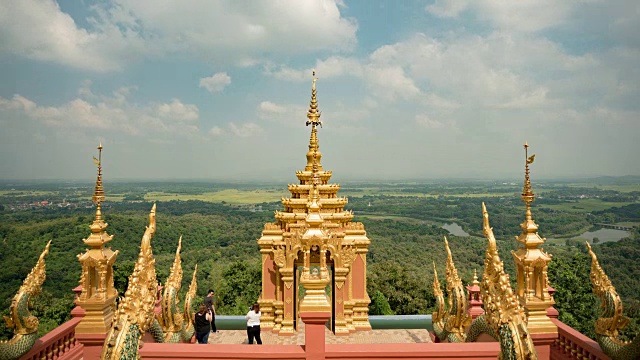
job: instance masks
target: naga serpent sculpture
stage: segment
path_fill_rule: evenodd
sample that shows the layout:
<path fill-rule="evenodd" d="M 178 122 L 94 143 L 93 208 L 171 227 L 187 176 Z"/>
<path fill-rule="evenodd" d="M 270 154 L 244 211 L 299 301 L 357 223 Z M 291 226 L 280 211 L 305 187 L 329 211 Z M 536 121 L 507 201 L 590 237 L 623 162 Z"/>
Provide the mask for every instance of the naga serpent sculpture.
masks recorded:
<path fill-rule="evenodd" d="M 447 253 L 446 272 L 446 276 L 448 300 L 448 311 L 445 312 L 444 298 L 437 277 L 436 267 L 434 262 L 434 279 L 433 288 L 436 299 L 436 310 L 432 315 L 434 332 L 440 340 L 446 340 L 449 342 L 465 342 L 466 338 L 465 329 L 471 322 L 471 318 L 467 312 L 467 300 L 464 287 L 458 275 L 446 237 L 445 238 L 445 246 Z"/>
<path fill-rule="evenodd" d="M 600 298 L 601 302 L 602 313 L 595 323 L 596 340 L 605 354 L 609 356 L 614 360 L 630 360 L 640 358 L 640 334 L 636 335 L 633 341 L 626 342 L 618 339 L 618 331 L 624 328 L 629 322 L 629 318 L 623 315 L 623 304 L 615 288 L 604 271 L 599 264 L 596 254 L 592 250 L 588 242 L 587 244 L 588 251 L 591 256 L 592 260 L 590 276 L 593 286 L 593 292 Z"/>
<path fill-rule="evenodd" d="M 29 303 L 32 297 L 40 293 L 42 285 L 46 278 L 46 266 L 44 258 L 48 254 L 51 241 L 49 241 L 40 256 L 37 262 L 25 279 L 12 301 L 10 311 L 10 316 L 4 316 L 7 327 L 14 330 L 14 334 L 13 338 L 7 341 L 0 341 L 0 360 L 11 360 L 19 358 L 31 350 L 38 337 L 39 320 L 29 312 Z"/>
<path fill-rule="evenodd" d="M 108 359 L 131 360 L 140 358 L 138 351 L 141 344 L 141 337 L 150 326 L 154 319 L 154 310 L 157 288 L 157 283 L 155 267 L 155 260 L 152 252 L 151 241 L 156 229 L 156 205 L 154 204 L 149 215 L 149 223 L 142 238 L 139 255 L 133 271 L 129 278 L 129 284 L 124 296 L 120 301 L 114 318 L 112 327 L 108 334 L 103 347 L 101 358 L 103 360 Z"/>
<path fill-rule="evenodd" d="M 194 335 L 193 316 L 191 309 L 192 303 L 196 295 L 197 287 L 196 277 L 197 265 L 194 271 L 190 287 L 188 292 L 185 297 L 185 303 L 182 313 L 179 312 L 178 302 L 179 303 L 178 293 L 181 288 L 183 271 L 182 271 L 180 254 L 182 237 L 180 237 L 176 253 L 175 259 L 163 291 L 162 306 L 162 313 L 156 316 L 149 329 L 156 342 L 161 343 L 170 343 L 189 342 Z"/>
<path fill-rule="evenodd" d="M 513 291 L 509 279 L 509 275 L 504 272 L 503 263 L 499 256 L 495 237 L 489 223 L 489 215 L 483 202 L 483 231 L 488 243 L 484 264 L 484 271 L 480 287 L 484 306 L 485 314 L 477 319 L 482 318 L 481 322 L 485 322 L 493 329 L 499 340 L 501 351 L 498 359 L 509 360 L 533 360 L 538 358 L 532 340 L 527 328 L 527 318 L 523 309 Z"/>

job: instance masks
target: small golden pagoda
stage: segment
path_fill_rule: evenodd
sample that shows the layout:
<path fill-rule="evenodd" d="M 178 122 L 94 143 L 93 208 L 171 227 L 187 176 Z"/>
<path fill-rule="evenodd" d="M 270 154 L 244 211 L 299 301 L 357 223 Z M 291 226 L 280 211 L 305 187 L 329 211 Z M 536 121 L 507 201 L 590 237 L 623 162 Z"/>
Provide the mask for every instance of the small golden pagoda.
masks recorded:
<path fill-rule="evenodd" d="M 82 271 L 80 283 L 83 289 L 75 303 L 84 309 L 86 313 L 83 319 L 76 328 L 76 334 L 106 334 L 110 328 L 115 307 L 118 293 L 114 286 L 113 267 L 118 251 L 113 251 L 109 248 L 105 248 L 105 244 L 112 240 L 113 236 L 107 234 L 106 229 L 108 225 L 103 219 L 101 211 L 101 204 L 105 198 L 102 184 L 101 161 L 102 144 L 98 146 L 99 158 L 93 158 L 98 171 L 94 194 L 92 199 L 96 206 L 96 212 L 94 222 L 90 225 L 91 233 L 87 239 L 83 239 L 84 243 L 90 247 L 86 252 L 77 256 L 82 266 Z"/>
<path fill-rule="evenodd" d="M 526 205 L 526 213 L 524 222 L 520 225 L 523 232 L 516 238 L 523 246 L 516 251 L 512 251 L 517 269 L 517 296 L 520 303 L 525 309 L 528 319 L 528 328 L 532 334 L 541 333 L 557 333 L 557 328 L 547 315 L 547 309 L 556 303 L 548 292 L 549 284 L 547 272 L 549 262 L 553 258 L 540 247 L 546 241 L 537 232 L 538 226 L 532 218 L 531 209 L 531 203 L 536 199 L 531 187 L 529 165 L 533 163 L 536 154 L 528 156 L 528 145 L 525 141 L 524 147 L 525 153 L 525 177 L 522 198 Z"/>
<path fill-rule="evenodd" d="M 348 334 L 356 330 L 371 330 L 368 315 L 369 297 L 366 290 L 366 254 L 370 243 L 362 223 L 352 223 L 353 212 L 343 210 L 348 201 L 343 197 L 337 197 L 340 184 L 328 184 L 333 172 L 324 170 L 320 161 L 322 157 L 319 147 L 317 134 L 318 126 L 322 126 L 316 95 L 316 79 L 314 70 L 310 107 L 307 113 L 307 126 L 311 126 L 309 149 L 306 155 L 307 163 L 303 171 L 295 171 L 300 184 L 287 185 L 292 197 L 282 199 L 284 211 L 275 211 L 275 222 L 265 224 L 261 237 L 258 241 L 262 256 L 262 292 L 260 302 L 262 314 L 261 326 L 282 335 L 292 335 L 296 328 L 300 311 L 310 309 L 331 311 L 332 330 L 337 334 Z M 323 291 L 327 296 L 328 307 L 322 304 Z"/>

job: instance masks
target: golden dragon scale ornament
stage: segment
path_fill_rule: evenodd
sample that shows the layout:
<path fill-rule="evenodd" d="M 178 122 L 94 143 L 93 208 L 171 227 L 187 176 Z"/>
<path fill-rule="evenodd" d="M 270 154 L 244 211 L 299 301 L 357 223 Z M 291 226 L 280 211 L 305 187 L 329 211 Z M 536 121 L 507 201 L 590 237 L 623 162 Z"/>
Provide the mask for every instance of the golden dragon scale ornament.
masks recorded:
<path fill-rule="evenodd" d="M 149 330 L 156 342 L 165 343 L 170 343 L 189 342 L 194 334 L 194 330 L 192 322 L 192 314 L 190 314 L 191 304 L 195 296 L 197 289 L 197 285 L 195 278 L 197 267 L 194 272 L 191 284 L 185 300 L 185 306 L 182 312 L 179 309 L 179 301 L 178 294 L 181 288 L 183 272 L 181 265 L 181 258 L 180 256 L 182 237 L 180 237 L 175 259 L 163 291 L 162 306 L 162 311 L 160 315 L 155 318 Z"/>
<path fill-rule="evenodd" d="M 596 254 L 592 250 L 588 242 L 587 247 L 592 260 L 590 276 L 593 286 L 593 292 L 600 298 L 602 313 L 595 323 L 596 339 L 603 351 L 614 360 L 627 360 L 640 359 L 640 334 L 636 335 L 633 341 L 629 342 L 625 342 L 618 339 L 618 332 L 625 327 L 629 323 L 629 319 L 623 315 L 623 304 L 615 288 L 604 271 L 599 264 Z"/>
<path fill-rule="evenodd" d="M 9 360 L 18 359 L 29 351 L 33 346 L 38 337 L 39 320 L 29 312 L 29 303 L 32 297 L 40 293 L 42 285 L 46 278 L 46 265 L 44 259 L 48 253 L 51 241 L 49 241 L 40 256 L 37 262 L 25 279 L 12 301 L 10 311 L 10 316 L 4 316 L 7 327 L 14 330 L 14 335 L 12 339 L 0 342 L 0 360 Z"/>
<path fill-rule="evenodd" d="M 158 284 L 156 279 L 155 262 L 152 251 L 151 240 L 156 230 L 156 205 L 154 204 L 149 215 L 149 223 L 142 238 L 139 255 L 132 274 L 130 275 L 128 287 L 123 298 L 121 297 L 112 327 L 108 334 L 104 344 L 101 359 L 117 359 L 121 360 L 130 359 L 139 359 L 138 351 L 141 344 L 141 337 L 154 320 L 154 309 Z"/>
<path fill-rule="evenodd" d="M 533 342 L 527 328 L 526 317 L 523 307 L 519 304 L 518 300 L 511 287 L 509 275 L 504 272 L 503 263 L 499 256 L 495 237 L 489 223 L 489 215 L 483 202 L 483 231 L 488 243 L 485 257 L 483 278 L 480 285 L 485 313 L 484 319 L 494 330 L 498 337 L 501 348 L 499 359 L 508 360 L 535 360 L 537 356 Z"/>
<path fill-rule="evenodd" d="M 447 253 L 446 272 L 446 285 L 448 297 L 448 310 L 444 313 L 444 301 L 435 270 L 435 263 L 434 266 L 434 296 L 437 292 L 436 298 L 437 310 L 433 315 L 438 321 L 434 321 L 434 331 L 440 340 L 446 340 L 449 342 L 465 342 L 466 338 L 465 329 L 471 322 L 471 318 L 467 313 L 467 299 L 464 287 L 458 275 L 446 237 L 445 238 L 445 248 Z"/>

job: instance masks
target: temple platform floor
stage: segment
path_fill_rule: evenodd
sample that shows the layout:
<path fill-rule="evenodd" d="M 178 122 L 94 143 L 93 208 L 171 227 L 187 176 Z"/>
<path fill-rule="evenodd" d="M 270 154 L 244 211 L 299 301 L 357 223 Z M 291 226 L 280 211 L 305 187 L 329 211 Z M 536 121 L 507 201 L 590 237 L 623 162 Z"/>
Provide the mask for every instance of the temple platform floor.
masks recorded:
<path fill-rule="evenodd" d="M 372 344 L 395 343 L 433 343 L 429 333 L 426 329 L 383 329 L 367 331 L 358 331 L 346 336 L 336 336 L 326 327 L 325 332 L 326 344 Z M 304 324 L 298 327 L 298 331 L 292 336 L 279 336 L 269 331 L 261 331 L 261 337 L 263 344 L 300 345 L 304 345 L 305 339 Z M 220 330 L 219 332 L 210 334 L 208 344 L 248 344 L 246 330 Z"/>

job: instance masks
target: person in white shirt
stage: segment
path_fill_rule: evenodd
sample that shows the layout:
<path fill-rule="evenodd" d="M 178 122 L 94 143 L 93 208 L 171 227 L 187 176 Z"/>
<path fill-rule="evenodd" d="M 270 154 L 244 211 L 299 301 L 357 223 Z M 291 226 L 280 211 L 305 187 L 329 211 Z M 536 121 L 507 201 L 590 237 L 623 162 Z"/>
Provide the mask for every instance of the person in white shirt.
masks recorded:
<path fill-rule="evenodd" d="M 252 344 L 255 337 L 255 339 L 257 344 L 263 344 L 260 335 L 260 319 L 261 315 L 259 303 L 255 303 L 255 304 L 251 306 L 250 310 L 245 317 L 247 320 L 247 326 L 248 344 Z"/>

